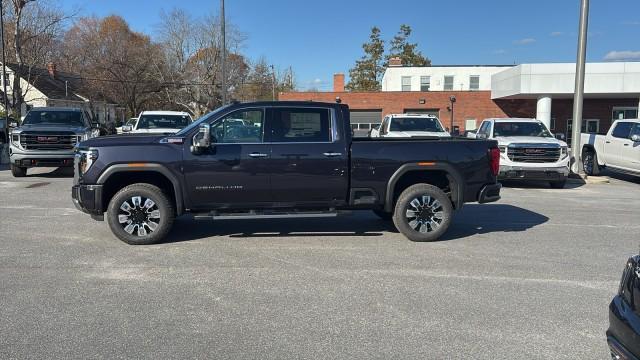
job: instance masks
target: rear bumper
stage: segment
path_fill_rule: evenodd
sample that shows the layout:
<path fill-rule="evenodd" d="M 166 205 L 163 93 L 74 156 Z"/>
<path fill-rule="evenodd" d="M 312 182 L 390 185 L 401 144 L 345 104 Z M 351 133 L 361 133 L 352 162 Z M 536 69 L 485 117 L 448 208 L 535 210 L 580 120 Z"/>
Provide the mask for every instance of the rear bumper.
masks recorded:
<path fill-rule="evenodd" d="M 499 183 L 492 184 L 486 185 L 480 190 L 478 197 L 478 203 L 488 203 L 497 201 L 501 198 L 500 196 L 500 192 L 502 185 Z"/>
<path fill-rule="evenodd" d="M 103 215 L 102 200 L 102 193 L 103 185 L 74 185 L 72 188 L 72 200 L 76 208 L 81 211 L 92 215 L 93 216 L 99 216 Z"/>
<path fill-rule="evenodd" d="M 567 166 L 555 167 L 531 167 L 531 168 L 519 166 L 503 166 L 500 166 L 498 178 L 502 180 L 516 179 L 531 180 L 537 180 L 560 181 L 565 179 L 569 174 L 569 169 Z"/>

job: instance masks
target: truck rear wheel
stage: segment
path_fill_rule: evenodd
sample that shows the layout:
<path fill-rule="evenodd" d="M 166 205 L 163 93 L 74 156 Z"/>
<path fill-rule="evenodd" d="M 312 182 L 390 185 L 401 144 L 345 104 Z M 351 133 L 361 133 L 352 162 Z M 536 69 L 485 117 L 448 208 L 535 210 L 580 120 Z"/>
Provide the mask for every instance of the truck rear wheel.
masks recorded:
<path fill-rule="evenodd" d="M 11 164 L 10 168 L 11 168 L 12 175 L 15 177 L 25 177 L 27 173 L 27 168 L 23 167 L 19 167 L 15 165 Z"/>
<path fill-rule="evenodd" d="M 584 170 L 587 175 L 591 176 L 595 176 L 599 174 L 599 167 L 597 161 L 597 156 L 595 152 L 590 150 L 584 152 L 582 157 L 583 165 Z"/>
<path fill-rule="evenodd" d="M 449 198 L 440 188 L 426 184 L 416 184 L 404 190 L 401 194 L 396 203 L 393 219 L 396 228 L 406 237 L 412 241 L 420 242 L 435 241 L 447 230 L 450 224 L 453 213 L 453 207 Z"/>
<path fill-rule="evenodd" d="M 172 227 L 175 214 L 174 209 L 167 195 L 159 188 L 153 185 L 144 183 L 139 183 L 127 186 L 119 191 L 112 197 L 107 210 L 107 218 L 109 226 L 115 236 L 127 243 L 133 245 L 144 245 L 157 243 L 164 239 Z"/>

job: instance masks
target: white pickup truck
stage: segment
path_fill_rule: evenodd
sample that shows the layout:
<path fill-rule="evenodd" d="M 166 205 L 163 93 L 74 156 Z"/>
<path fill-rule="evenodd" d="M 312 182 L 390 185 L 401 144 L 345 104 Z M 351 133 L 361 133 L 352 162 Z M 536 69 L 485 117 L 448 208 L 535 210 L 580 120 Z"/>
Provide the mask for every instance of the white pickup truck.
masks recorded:
<path fill-rule="evenodd" d="M 605 167 L 613 171 L 631 174 L 640 176 L 640 120 L 636 119 L 631 119 L 627 120 L 619 120 L 615 121 L 606 135 L 584 134 L 581 135 L 582 154 L 582 159 L 584 170 L 587 175 L 598 175 L 600 170 Z"/>
<path fill-rule="evenodd" d="M 186 112 L 168 111 L 142 111 L 134 123 L 130 124 L 128 123 L 122 127 L 122 132 L 138 134 L 142 133 L 165 134 L 171 134 L 176 133 L 191 123 L 193 118 Z"/>
<path fill-rule="evenodd" d="M 387 137 L 400 137 L 404 138 L 411 137 L 450 137 L 450 134 L 445 130 L 437 117 L 427 114 L 388 114 L 383 120 L 380 126 L 371 130 L 370 137 L 374 138 Z"/>
<path fill-rule="evenodd" d="M 468 137 L 497 140 L 501 155 L 500 164 L 499 179 L 505 179 L 540 180 L 549 182 L 552 188 L 564 188 L 569 171 L 569 160 L 567 144 L 563 141 L 556 139 L 554 136 L 542 122 L 536 119 L 510 118 L 484 119 L 476 134 L 469 134 Z"/>

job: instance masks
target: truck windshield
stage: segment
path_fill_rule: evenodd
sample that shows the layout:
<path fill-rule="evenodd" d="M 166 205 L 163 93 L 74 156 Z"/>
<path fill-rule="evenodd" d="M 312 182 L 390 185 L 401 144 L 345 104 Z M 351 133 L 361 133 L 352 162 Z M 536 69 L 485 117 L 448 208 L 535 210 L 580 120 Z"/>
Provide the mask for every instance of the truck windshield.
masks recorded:
<path fill-rule="evenodd" d="M 137 129 L 155 129 L 160 128 L 167 129 L 181 129 L 189 125 L 190 121 L 189 117 L 186 115 L 142 115 L 138 122 Z"/>
<path fill-rule="evenodd" d="M 542 123 L 534 122 L 496 122 L 494 126 L 494 136 L 496 137 L 500 136 L 505 137 L 519 136 L 538 137 L 553 137 L 551 134 Z"/>
<path fill-rule="evenodd" d="M 78 126 L 82 127 L 86 125 L 83 121 L 81 113 L 77 111 L 45 111 L 31 110 L 26 116 L 23 122 L 23 125 L 36 125 L 40 124 L 44 125 L 69 126 Z"/>
<path fill-rule="evenodd" d="M 444 132 L 438 120 L 434 118 L 415 118 L 411 117 L 403 118 L 396 118 L 394 117 L 391 122 L 390 127 L 390 131 L 418 131 L 439 132 Z"/>

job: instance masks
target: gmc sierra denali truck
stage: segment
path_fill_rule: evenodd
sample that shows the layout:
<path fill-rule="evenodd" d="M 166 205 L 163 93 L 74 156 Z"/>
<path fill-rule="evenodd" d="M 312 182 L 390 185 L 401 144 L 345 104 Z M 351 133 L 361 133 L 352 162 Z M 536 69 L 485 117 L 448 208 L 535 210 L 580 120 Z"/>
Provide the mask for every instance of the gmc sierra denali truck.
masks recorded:
<path fill-rule="evenodd" d="M 406 139 L 352 139 L 348 106 L 336 103 L 298 102 L 258 102 L 228 105 L 206 115 L 174 135 L 167 136 L 139 135 L 101 137 L 82 142 L 77 149 L 72 197 L 76 207 L 101 221 L 105 213 L 110 228 L 116 237 L 129 244 L 148 244 L 160 242 L 168 233 L 176 216 L 189 213 L 197 219 L 235 219 L 301 217 L 332 217 L 351 210 L 372 210 L 380 217 L 393 220 L 398 230 L 412 241 L 430 241 L 438 239 L 450 226 L 454 209 L 459 209 L 466 202 L 493 202 L 499 199 L 501 186 L 497 181 L 500 154 L 496 141 L 446 138 Z"/>
<path fill-rule="evenodd" d="M 598 175 L 601 169 L 605 168 L 617 172 L 640 176 L 640 120 L 636 119 L 616 120 L 606 135 L 586 134 L 581 134 L 582 155 L 582 159 L 584 170 L 587 175 Z"/>
<path fill-rule="evenodd" d="M 97 124 L 92 124 L 89 117 L 83 110 L 74 108 L 49 108 L 44 107 L 31 109 L 25 117 L 21 126 L 12 130 L 10 134 L 10 167 L 14 177 L 22 177 L 26 176 L 28 168 L 41 166 L 52 167 L 72 167 L 74 160 L 74 148 L 80 142 L 100 135 L 100 129 Z"/>

